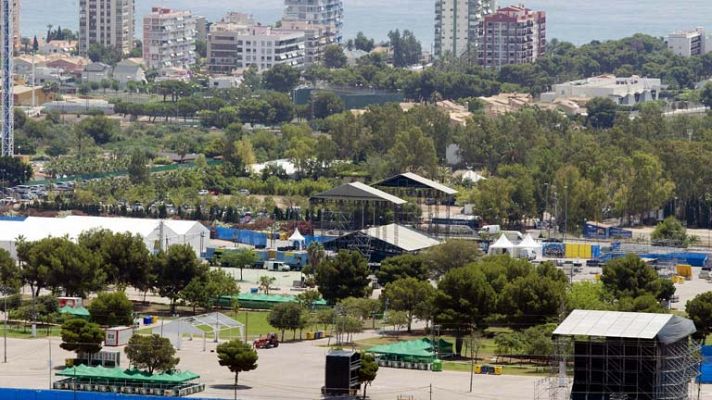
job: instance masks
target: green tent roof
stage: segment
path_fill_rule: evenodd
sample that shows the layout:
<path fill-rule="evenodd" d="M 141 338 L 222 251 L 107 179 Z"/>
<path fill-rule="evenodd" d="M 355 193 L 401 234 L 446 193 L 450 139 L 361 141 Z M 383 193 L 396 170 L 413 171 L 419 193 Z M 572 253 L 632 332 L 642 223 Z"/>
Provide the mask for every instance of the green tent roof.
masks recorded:
<path fill-rule="evenodd" d="M 100 380 L 100 379 L 146 383 L 165 384 L 179 384 L 199 378 L 200 376 L 194 373 L 188 371 L 180 372 L 157 374 L 152 375 L 142 371 L 117 368 L 91 367 L 83 365 L 73 367 L 68 367 L 55 375 L 62 376 Z"/>
<path fill-rule="evenodd" d="M 296 301 L 296 297 L 292 295 L 282 295 L 272 294 L 268 295 L 263 293 L 241 293 L 237 296 L 237 300 L 241 302 L 254 302 L 277 303 L 287 303 Z M 320 299 L 316 301 L 315 300 L 314 305 L 319 306 L 323 306 L 327 304 L 324 299 Z M 227 296 L 230 297 L 235 297 L 233 296 Z"/>
<path fill-rule="evenodd" d="M 380 345 L 369 348 L 366 352 L 383 355 L 408 359 L 416 359 L 420 360 L 427 359 L 431 360 L 434 358 L 432 341 L 426 337 L 418 340 L 396 342 L 398 343 Z M 452 344 L 439 338 L 437 342 L 438 353 L 442 355 L 447 355 L 452 354 Z"/>
<path fill-rule="evenodd" d="M 67 304 L 58 311 L 62 314 L 67 314 L 75 316 L 84 317 L 88 317 L 90 316 L 90 312 L 85 308 L 81 306 L 76 307 L 72 307 L 68 305 Z"/>

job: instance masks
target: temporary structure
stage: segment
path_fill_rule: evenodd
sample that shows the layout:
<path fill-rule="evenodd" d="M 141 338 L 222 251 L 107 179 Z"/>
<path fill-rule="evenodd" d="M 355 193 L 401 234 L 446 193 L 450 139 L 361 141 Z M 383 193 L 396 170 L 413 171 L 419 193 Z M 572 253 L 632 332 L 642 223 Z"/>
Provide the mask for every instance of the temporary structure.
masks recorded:
<path fill-rule="evenodd" d="M 76 307 L 72 307 L 68 305 L 66 305 L 59 310 L 60 314 L 66 314 L 75 317 L 86 318 L 90 318 L 90 312 L 85 308 L 81 306 Z"/>
<path fill-rule="evenodd" d="M 508 254 L 512 255 L 515 247 L 512 243 L 503 233 L 496 242 L 489 246 L 488 253 L 489 255 L 498 254 Z"/>
<path fill-rule="evenodd" d="M 288 240 L 296 250 L 304 250 L 306 246 L 305 245 L 305 238 L 300 232 L 298 228 L 295 228 L 294 233 L 290 236 Z"/>
<path fill-rule="evenodd" d="M 541 245 L 535 242 L 531 235 L 527 234 L 522 241 L 515 246 L 517 256 L 520 256 L 521 253 L 526 252 L 537 254 L 537 255 L 541 253 Z"/>

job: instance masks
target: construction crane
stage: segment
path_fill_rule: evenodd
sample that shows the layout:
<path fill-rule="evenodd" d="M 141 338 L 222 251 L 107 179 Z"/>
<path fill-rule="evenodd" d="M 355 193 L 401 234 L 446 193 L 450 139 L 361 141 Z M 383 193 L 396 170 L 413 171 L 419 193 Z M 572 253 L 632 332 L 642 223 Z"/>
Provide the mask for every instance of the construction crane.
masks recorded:
<path fill-rule="evenodd" d="M 0 20 L 1 30 L 0 34 L 2 43 L 2 47 L 0 53 L 2 68 L 2 104 L 2 126 L 1 137 L 2 141 L 1 146 L 0 156 L 8 156 L 10 157 L 14 155 L 14 125 L 13 102 L 13 81 L 12 77 L 13 65 L 13 0 L 2 0 L 0 7 L 1 15 Z"/>

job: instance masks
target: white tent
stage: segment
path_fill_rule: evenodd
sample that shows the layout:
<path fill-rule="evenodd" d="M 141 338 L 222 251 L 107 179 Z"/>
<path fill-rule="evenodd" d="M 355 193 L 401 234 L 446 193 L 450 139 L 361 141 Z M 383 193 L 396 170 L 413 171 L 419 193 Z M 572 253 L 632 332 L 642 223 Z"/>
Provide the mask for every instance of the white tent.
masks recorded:
<path fill-rule="evenodd" d="M 305 246 L 305 239 L 303 235 L 302 235 L 297 227 L 294 232 L 291 236 L 290 236 L 288 240 L 293 246 L 294 247 L 299 250 L 304 250 Z"/>
<path fill-rule="evenodd" d="M 152 328 L 152 333 L 169 339 L 171 343 L 177 350 L 181 350 L 182 346 L 182 340 L 185 335 L 189 335 L 192 341 L 193 336 L 198 336 L 205 339 L 205 334 L 206 332 L 196 327 L 188 320 L 181 318 L 164 324 L 162 319 L 161 324 Z"/>
<path fill-rule="evenodd" d="M 467 170 L 461 173 L 461 179 L 464 183 L 464 181 L 469 181 L 474 184 L 475 183 L 477 183 L 482 180 L 488 179 L 477 172 L 471 170 Z"/>
<path fill-rule="evenodd" d="M 508 239 L 503 233 L 496 242 L 489 246 L 488 253 L 489 255 L 496 254 L 503 254 L 507 253 L 511 255 L 515 247 L 509 239 Z"/>
<path fill-rule="evenodd" d="M 540 251 L 542 246 L 535 241 L 530 234 L 527 234 L 522 241 L 515 246 L 516 252 L 517 252 L 517 256 L 522 257 L 524 253 L 530 253 L 527 256 L 532 253 L 536 255 L 540 255 Z"/>

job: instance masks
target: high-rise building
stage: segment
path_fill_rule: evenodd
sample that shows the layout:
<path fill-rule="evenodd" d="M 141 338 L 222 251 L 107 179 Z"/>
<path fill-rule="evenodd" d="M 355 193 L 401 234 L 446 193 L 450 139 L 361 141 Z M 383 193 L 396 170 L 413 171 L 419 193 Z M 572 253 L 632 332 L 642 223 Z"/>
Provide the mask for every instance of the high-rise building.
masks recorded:
<path fill-rule="evenodd" d="M 686 57 L 703 55 L 711 51 L 712 51 L 712 38 L 710 35 L 706 34 L 704 28 L 698 28 L 694 30 L 675 32 L 668 35 L 666 42 L 668 47 L 674 54 Z"/>
<path fill-rule="evenodd" d="M 304 21 L 312 24 L 328 26 L 332 25 L 336 28 L 334 38 L 337 43 L 341 43 L 343 38 L 342 36 L 343 20 L 344 15 L 343 10 L 343 0 L 285 0 L 285 8 L 284 19 L 289 20 Z"/>
<path fill-rule="evenodd" d="M 143 56 L 146 67 L 160 70 L 173 67 L 186 68 L 195 63 L 196 23 L 190 11 L 178 11 L 165 8 L 153 7 L 151 13 L 143 17 Z"/>
<path fill-rule="evenodd" d="M 544 55 L 546 47 L 546 14 L 542 11 L 533 11 L 522 6 L 511 6 L 498 9 L 495 13 L 484 16 L 478 27 L 478 63 L 486 67 L 493 67 L 497 68 L 509 64 L 517 64 L 532 63 L 539 57 Z"/>
<path fill-rule="evenodd" d="M 305 21 L 289 20 L 282 20 L 280 30 L 299 31 L 305 33 L 305 66 L 307 66 L 321 62 L 325 47 L 336 43 L 336 29 L 334 25 L 325 25 L 309 23 Z"/>
<path fill-rule="evenodd" d="M 98 43 L 104 46 L 119 49 L 125 54 L 131 51 L 134 45 L 135 22 L 134 18 L 135 8 L 134 0 L 80 0 L 79 28 L 79 50 L 81 55 L 86 55 L 87 51 L 92 43 Z"/>
<path fill-rule="evenodd" d="M 450 54 L 460 57 L 469 50 L 475 51 L 478 34 L 478 26 L 484 16 L 493 12 L 496 7 L 496 0 L 437 0 L 435 4 L 435 32 L 434 55 L 439 58 L 446 54 Z"/>
<path fill-rule="evenodd" d="M 208 68 L 211 73 L 221 73 L 228 74 L 237 69 L 245 68 L 255 65 L 259 71 L 269 69 L 278 64 L 285 64 L 297 68 L 304 67 L 305 47 L 305 33 L 301 31 L 292 31 L 257 25 L 249 26 L 233 23 L 220 22 L 212 25 L 208 37 Z"/>

